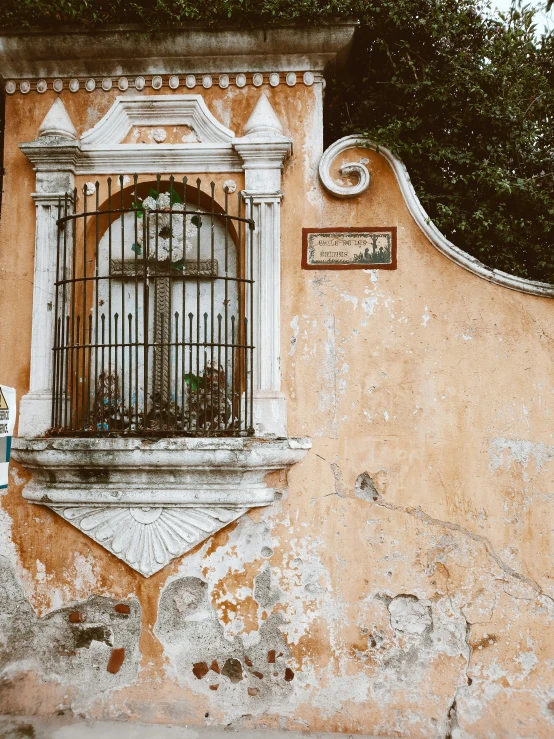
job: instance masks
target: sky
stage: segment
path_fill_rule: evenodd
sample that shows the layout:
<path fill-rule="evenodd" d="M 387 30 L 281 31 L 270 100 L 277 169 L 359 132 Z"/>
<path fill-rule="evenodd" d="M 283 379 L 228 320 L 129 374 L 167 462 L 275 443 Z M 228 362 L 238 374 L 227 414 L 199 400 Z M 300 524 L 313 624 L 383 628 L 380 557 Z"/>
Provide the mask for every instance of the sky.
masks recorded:
<path fill-rule="evenodd" d="M 546 0 L 523 0 L 523 5 L 531 5 L 541 10 L 540 11 L 537 17 L 538 30 L 547 29 L 547 30 L 554 29 L 554 8 L 547 13 L 544 9 L 546 4 Z M 500 11 L 507 11 L 511 5 L 511 0 L 492 0 L 492 5 L 497 7 Z M 542 23 L 542 29 L 540 27 Z"/>

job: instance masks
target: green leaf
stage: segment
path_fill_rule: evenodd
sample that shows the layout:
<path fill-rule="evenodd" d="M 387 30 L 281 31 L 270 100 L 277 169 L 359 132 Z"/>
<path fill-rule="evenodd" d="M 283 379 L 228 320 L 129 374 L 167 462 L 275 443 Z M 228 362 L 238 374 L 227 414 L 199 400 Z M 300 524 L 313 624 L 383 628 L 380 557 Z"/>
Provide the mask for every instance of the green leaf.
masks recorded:
<path fill-rule="evenodd" d="M 183 273 L 184 267 L 184 259 L 182 259 L 174 262 L 172 262 L 171 266 L 172 270 L 177 272 L 179 273 Z"/>
<path fill-rule="evenodd" d="M 186 383 L 193 392 L 204 386 L 203 378 L 199 377 L 192 373 L 188 373 L 184 375 L 184 379 Z"/>

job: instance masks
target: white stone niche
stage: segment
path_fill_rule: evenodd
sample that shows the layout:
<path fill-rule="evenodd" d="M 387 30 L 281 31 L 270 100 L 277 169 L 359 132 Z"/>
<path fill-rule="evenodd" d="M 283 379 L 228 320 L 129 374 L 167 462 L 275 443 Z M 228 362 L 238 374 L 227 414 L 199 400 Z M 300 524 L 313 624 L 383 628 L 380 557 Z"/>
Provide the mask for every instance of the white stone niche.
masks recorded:
<path fill-rule="evenodd" d="M 79 139 L 61 99 L 57 99 L 41 125 L 36 140 L 19 145 L 36 170 L 36 192 L 32 194 L 37 208 L 30 386 L 20 405 L 19 435 L 12 445 L 14 458 L 34 475 L 24 490 L 24 499 L 50 508 L 143 575 L 148 577 L 253 507 L 270 505 L 276 493 L 266 482 L 267 474 L 297 464 L 312 446 L 309 439 L 287 438 L 286 401 L 280 387 L 280 231 L 281 171 L 293 148 L 266 96 L 262 92 L 240 138 L 220 123 L 209 111 L 201 95 L 119 96 L 105 116 Z M 255 437 L 246 438 L 73 438 L 49 437 L 52 401 L 52 355 L 57 237 L 57 200 L 73 189 L 76 175 L 118 175 L 183 172 L 188 173 L 245 173 L 245 193 L 251 200 L 255 223 L 253 256 L 254 290 L 254 337 L 253 398 Z M 195 134 L 184 144 L 132 143 L 132 132 L 140 127 L 163 127 L 186 126 Z"/>

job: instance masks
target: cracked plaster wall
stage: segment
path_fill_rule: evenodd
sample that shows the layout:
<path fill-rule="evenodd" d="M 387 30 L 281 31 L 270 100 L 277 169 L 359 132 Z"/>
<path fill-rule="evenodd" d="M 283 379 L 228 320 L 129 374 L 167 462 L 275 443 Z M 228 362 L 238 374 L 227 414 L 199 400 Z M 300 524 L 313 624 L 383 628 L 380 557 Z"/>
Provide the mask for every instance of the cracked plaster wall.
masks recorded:
<path fill-rule="evenodd" d="M 338 201 L 323 193 L 316 176 L 321 146 L 320 89 L 300 86 L 266 90 L 296 149 L 285 169 L 282 227 L 282 379 L 288 403 L 289 434 L 312 436 L 314 449 L 287 477 L 272 475 L 281 497 L 274 506 L 249 513 L 147 581 L 47 509 L 26 504 L 20 497 L 28 473 L 14 465 L 9 491 L 0 498 L 0 703 L 3 711 L 251 728 L 264 726 L 419 738 L 550 737 L 554 734 L 552 534 L 554 443 L 551 429 L 554 404 L 552 303 L 494 286 L 460 269 L 435 251 L 411 220 L 388 165 L 374 152 L 352 151 L 350 159 L 368 158 L 373 181 L 367 193 L 354 201 Z M 16 143 L 31 139 L 55 96 L 50 92 L 8 97 L 4 210 L 0 231 L 1 379 L 24 393 L 28 383 L 34 236 L 33 173 Z M 336 226 L 398 226 L 398 271 L 301 271 L 301 227 Z M 249 87 L 202 91 L 211 111 L 239 133 L 260 91 Z M 107 111 L 117 91 L 61 94 L 79 133 L 90 127 Z M 124 649 L 123 661 L 115 673 L 107 670 L 114 649 Z M 129 605 L 129 615 L 116 612 L 119 604 Z M 69 620 L 77 611 L 85 620 Z"/>

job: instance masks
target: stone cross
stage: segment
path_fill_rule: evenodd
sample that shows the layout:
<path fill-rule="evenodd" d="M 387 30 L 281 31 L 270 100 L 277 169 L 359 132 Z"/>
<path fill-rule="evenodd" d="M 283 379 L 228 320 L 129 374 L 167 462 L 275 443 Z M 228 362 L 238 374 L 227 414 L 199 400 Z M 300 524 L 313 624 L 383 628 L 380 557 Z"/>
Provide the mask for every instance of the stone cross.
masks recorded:
<path fill-rule="evenodd" d="M 139 257 L 134 260 L 110 260 L 110 277 L 125 281 L 145 278 L 144 270 L 146 265 L 146 278 L 153 277 L 155 282 L 154 297 L 154 325 L 153 329 L 154 357 L 154 371 L 152 389 L 152 395 L 160 400 L 162 404 L 167 404 L 168 398 L 171 347 L 169 346 L 171 330 L 170 325 L 171 289 L 172 281 L 178 280 L 209 279 L 214 280 L 218 275 L 218 263 L 216 259 L 184 260 L 182 271 L 167 261 L 160 261 Z"/>

